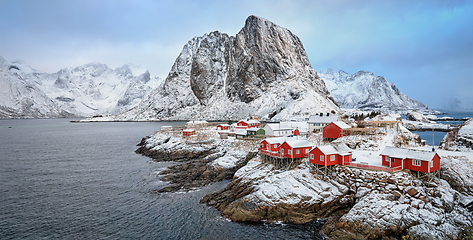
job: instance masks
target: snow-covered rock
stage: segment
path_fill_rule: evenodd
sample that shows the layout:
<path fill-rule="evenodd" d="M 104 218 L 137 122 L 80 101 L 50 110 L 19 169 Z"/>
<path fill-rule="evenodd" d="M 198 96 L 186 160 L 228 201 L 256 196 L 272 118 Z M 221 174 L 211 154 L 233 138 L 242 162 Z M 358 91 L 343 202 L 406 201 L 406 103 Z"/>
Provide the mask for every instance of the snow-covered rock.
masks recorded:
<path fill-rule="evenodd" d="M 83 117 L 96 115 L 115 114 L 125 111 L 137 105 L 141 99 L 159 85 L 159 78 L 151 78 L 149 72 L 136 66 L 127 65 L 111 70 L 106 64 L 92 63 L 72 68 L 66 68 L 52 74 L 44 73 L 34 70 L 22 61 L 16 61 L 10 62 L 0 57 L 0 118 L 28 118 L 84 116 Z"/>
<path fill-rule="evenodd" d="M 350 74 L 340 70 L 338 72 L 332 69 L 326 69 L 318 72 L 321 79 L 323 79 L 328 89 L 335 100 L 342 108 L 371 109 L 378 109 L 390 111 L 406 110 L 411 109 L 428 109 L 427 106 L 401 93 L 394 83 L 390 83 L 383 77 L 374 75 L 373 73 L 365 71 L 360 71 L 354 74 Z"/>
<path fill-rule="evenodd" d="M 441 147 L 445 149 L 456 150 L 469 151 L 473 151 L 473 118 L 470 118 L 469 120 L 462 124 L 459 128 L 455 128 L 444 136 L 441 143 Z"/>
<path fill-rule="evenodd" d="M 338 112 L 339 108 L 332 99 L 324 83 L 311 66 L 301 41 L 287 29 L 281 27 L 265 19 L 254 16 L 249 16 L 242 30 L 234 37 L 217 31 L 194 38 L 187 43 L 176 60 L 168 76 L 162 86 L 158 88 L 136 107 L 115 117 L 116 120 L 158 119 L 165 120 L 188 119 L 200 119 L 215 120 L 238 119 L 253 115 L 269 119 L 284 119 L 303 118 L 316 112 Z"/>
<path fill-rule="evenodd" d="M 406 116 L 406 119 L 411 121 L 415 121 L 428 123 L 432 123 L 428 118 L 421 113 L 415 111 L 411 111 L 413 112 L 409 112 Z"/>

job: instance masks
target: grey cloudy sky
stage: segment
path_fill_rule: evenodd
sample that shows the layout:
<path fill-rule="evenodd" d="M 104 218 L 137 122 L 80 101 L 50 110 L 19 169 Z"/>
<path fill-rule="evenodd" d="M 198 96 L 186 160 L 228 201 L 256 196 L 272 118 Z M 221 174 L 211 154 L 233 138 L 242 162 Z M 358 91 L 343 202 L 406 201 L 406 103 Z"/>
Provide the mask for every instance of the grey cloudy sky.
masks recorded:
<path fill-rule="evenodd" d="M 132 63 L 150 70 L 151 75 L 165 78 L 184 44 L 192 38 L 216 30 L 234 36 L 243 26 L 248 15 L 260 16 L 290 30 L 302 40 L 314 70 L 329 68 L 354 73 L 360 70 L 365 70 L 384 77 L 390 82 L 394 82 L 403 93 L 434 108 L 443 108 L 447 110 L 473 110 L 473 1 L 389 1 L 349 0 L 337 1 L 327 0 L 307 1 L 287 0 L 265 1 L 254 0 L 242 1 L 163 1 L 141 0 L 131 1 L 109 0 L 40 0 L 0 0 L 0 56 L 10 60 L 21 59 L 36 70 L 53 73 L 62 68 L 81 65 L 91 62 L 100 62 L 115 68 L 127 63 Z"/>

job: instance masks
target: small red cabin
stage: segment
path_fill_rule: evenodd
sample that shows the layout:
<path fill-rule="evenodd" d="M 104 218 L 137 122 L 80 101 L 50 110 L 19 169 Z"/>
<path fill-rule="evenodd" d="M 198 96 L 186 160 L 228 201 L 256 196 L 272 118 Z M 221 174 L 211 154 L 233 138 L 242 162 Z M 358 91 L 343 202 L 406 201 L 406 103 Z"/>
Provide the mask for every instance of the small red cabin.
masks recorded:
<path fill-rule="evenodd" d="M 194 129 L 184 129 L 183 132 L 183 136 L 191 136 L 197 133 L 196 132 Z"/>
<path fill-rule="evenodd" d="M 323 138 L 326 139 L 331 140 L 336 139 L 343 136 L 348 136 L 349 134 L 349 132 L 348 131 L 344 131 L 344 129 L 348 129 L 351 128 L 350 126 L 345 123 L 341 121 L 337 121 L 329 124 L 323 128 Z"/>
<path fill-rule="evenodd" d="M 296 129 L 292 131 L 292 135 L 295 136 L 299 136 L 300 135 L 300 131 L 296 128 Z"/>
<path fill-rule="evenodd" d="M 268 138 L 261 141 L 259 150 L 260 149 L 261 151 L 261 149 L 273 152 L 278 152 L 280 147 L 282 143 L 284 143 L 287 138 L 285 137 L 277 137 L 275 138 Z"/>
<path fill-rule="evenodd" d="M 394 168 L 399 166 L 403 169 L 408 169 L 410 170 L 428 173 L 439 170 L 440 168 L 440 156 L 434 151 L 407 149 L 397 148 L 388 146 L 381 152 L 382 160 L 382 165 Z"/>
<path fill-rule="evenodd" d="M 309 162 L 319 165 L 326 166 L 330 166 L 339 164 L 340 165 L 344 165 L 352 162 L 352 150 L 343 143 L 334 143 L 329 145 L 314 147 L 309 153 Z"/>
<path fill-rule="evenodd" d="M 255 119 L 250 119 L 252 120 L 241 120 L 237 123 L 237 127 L 241 127 L 244 126 L 248 128 L 258 127 L 260 126 L 260 122 L 259 121 Z"/>
<path fill-rule="evenodd" d="M 217 130 L 229 130 L 231 126 L 232 125 L 224 124 L 220 124 L 218 125 L 217 126 Z"/>
<path fill-rule="evenodd" d="M 313 146 L 311 142 L 310 142 L 306 139 L 300 139 L 295 137 L 293 138 L 288 138 L 280 147 L 280 154 L 285 158 L 292 158 L 290 159 L 298 158 L 302 158 L 308 155 L 308 154 L 310 150 Z"/>

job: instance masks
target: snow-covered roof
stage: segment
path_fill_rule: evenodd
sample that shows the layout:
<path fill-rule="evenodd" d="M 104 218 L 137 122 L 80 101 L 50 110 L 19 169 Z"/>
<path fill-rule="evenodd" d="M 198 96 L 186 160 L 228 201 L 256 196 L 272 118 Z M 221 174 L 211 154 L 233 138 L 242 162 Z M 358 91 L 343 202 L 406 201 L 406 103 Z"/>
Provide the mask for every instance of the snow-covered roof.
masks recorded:
<path fill-rule="evenodd" d="M 267 127 L 274 131 L 280 131 L 293 130 L 297 128 L 301 132 L 307 132 L 308 130 L 308 126 L 307 122 L 282 122 L 280 123 L 274 123 L 266 124 Z"/>
<path fill-rule="evenodd" d="M 342 129 L 352 128 L 349 126 L 349 125 L 342 121 L 337 121 L 333 122 L 333 123 Z"/>
<path fill-rule="evenodd" d="M 387 146 L 381 153 L 381 155 L 388 155 L 386 156 L 402 159 L 408 158 L 426 161 L 431 161 L 437 153 L 433 151 L 418 150 L 410 149 L 398 148 Z"/>
<path fill-rule="evenodd" d="M 247 130 L 247 131 L 254 132 L 255 132 L 261 129 L 262 128 L 253 127 L 248 129 Z"/>
<path fill-rule="evenodd" d="M 239 135 L 247 135 L 247 130 L 239 130 L 234 132 L 236 133 L 234 134 Z"/>
<path fill-rule="evenodd" d="M 195 129 L 184 129 L 183 132 L 188 132 L 195 131 Z"/>
<path fill-rule="evenodd" d="M 277 137 L 273 138 L 267 138 L 263 140 L 265 140 L 270 144 L 274 144 L 278 143 L 282 144 L 287 138 L 288 137 Z"/>
<path fill-rule="evenodd" d="M 290 146 L 290 147 L 295 148 L 312 147 L 314 145 L 306 139 L 304 138 L 300 138 L 294 137 L 292 138 L 287 138 L 285 142 Z"/>
<path fill-rule="evenodd" d="M 272 123 L 270 124 L 266 124 L 267 127 L 272 129 L 274 131 L 288 130 L 292 130 L 293 129 L 289 127 L 291 126 L 283 125 L 285 124 L 282 125 L 278 123 Z"/>
<path fill-rule="evenodd" d="M 313 115 L 309 117 L 308 123 L 329 123 L 334 122 L 338 120 L 338 115 L 335 115 L 329 114 L 329 116 L 326 116 L 326 114 L 323 114 L 323 116 L 317 115 Z"/>
<path fill-rule="evenodd" d="M 330 145 L 318 146 L 318 149 L 325 155 L 335 154 L 344 155 L 349 154 L 352 150 L 349 148 L 343 143 L 331 143 Z"/>
<path fill-rule="evenodd" d="M 255 119 L 251 119 L 249 120 L 241 120 L 238 122 L 246 122 L 247 124 L 256 123 L 260 123 L 260 121 Z"/>
<path fill-rule="evenodd" d="M 225 127 L 228 126 L 229 127 L 231 125 L 227 124 L 220 124 L 216 126 L 221 126 Z"/>

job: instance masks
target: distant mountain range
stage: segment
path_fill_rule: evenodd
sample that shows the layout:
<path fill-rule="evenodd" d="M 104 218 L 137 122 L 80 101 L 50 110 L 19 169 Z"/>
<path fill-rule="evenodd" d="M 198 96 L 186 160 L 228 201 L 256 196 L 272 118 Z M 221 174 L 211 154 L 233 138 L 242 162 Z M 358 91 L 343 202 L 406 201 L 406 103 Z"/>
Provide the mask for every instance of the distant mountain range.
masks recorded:
<path fill-rule="evenodd" d="M 300 39 L 288 30 L 260 17 L 251 16 L 246 19 L 245 25 L 235 37 L 216 31 L 192 39 L 185 45 L 164 82 L 156 78 L 150 78 L 149 71 L 128 65 L 113 69 L 104 64 L 92 63 L 73 68 L 66 68 L 51 74 L 36 71 L 21 61 L 10 62 L 0 57 L 0 118 L 25 118 L 84 117 L 109 114 L 113 115 L 98 120 L 138 121 L 147 120 L 194 120 L 198 119 L 215 120 L 233 120 L 253 116 L 273 120 L 287 120 L 302 119 L 315 113 L 326 112 L 342 113 L 340 107 L 353 109 L 399 111 L 412 110 L 428 110 L 427 106 L 402 94 L 396 86 L 385 79 L 370 72 L 360 71 L 354 74 L 328 69 L 317 72 L 313 69 Z"/>
<path fill-rule="evenodd" d="M 8 61 L 0 56 L 0 118 L 45 118 L 68 117 L 88 117 L 101 114 L 117 114 L 133 107 L 139 103 L 144 96 L 159 85 L 159 79 L 151 79 L 149 72 L 130 65 L 125 65 L 116 69 L 110 69 L 106 64 L 92 63 L 81 66 L 62 69 L 56 73 L 50 74 L 36 71 L 22 61 Z"/>
<path fill-rule="evenodd" d="M 350 74 L 343 71 L 336 71 L 332 69 L 318 71 L 318 74 L 324 81 L 331 94 L 340 107 L 351 109 L 380 110 L 394 111 L 415 110 L 425 110 L 429 109 L 426 105 L 411 98 L 401 93 L 394 83 L 390 83 L 383 77 L 374 75 L 373 73 L 365 71 L 360 71 L 354 74 Z"/>

